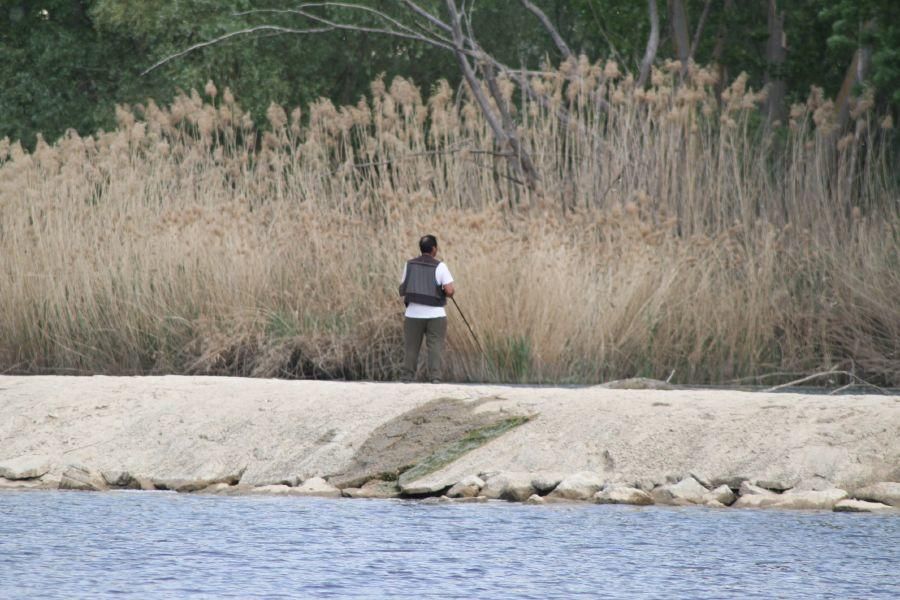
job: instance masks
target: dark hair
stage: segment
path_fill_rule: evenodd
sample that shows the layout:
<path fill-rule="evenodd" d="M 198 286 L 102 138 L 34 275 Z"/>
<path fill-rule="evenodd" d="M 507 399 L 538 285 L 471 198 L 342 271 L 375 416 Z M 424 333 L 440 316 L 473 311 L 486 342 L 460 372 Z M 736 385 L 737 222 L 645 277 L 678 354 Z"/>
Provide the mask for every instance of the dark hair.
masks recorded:
<path fill-rule="evenodd" d="M 429 234 L 423 236 L 419 241 L 419 247 L 422 254 L 430 254 L 433 249 L 437 247 L 438 244 L 435 236 Z"/>

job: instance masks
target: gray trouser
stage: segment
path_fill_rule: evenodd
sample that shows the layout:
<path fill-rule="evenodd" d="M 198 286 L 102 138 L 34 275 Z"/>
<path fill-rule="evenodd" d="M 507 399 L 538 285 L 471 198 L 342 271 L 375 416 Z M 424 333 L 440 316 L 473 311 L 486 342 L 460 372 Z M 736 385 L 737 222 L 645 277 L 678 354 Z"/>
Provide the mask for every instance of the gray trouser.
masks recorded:
<path fill-rule="evenodd" d="M 428 380 L 441 379 L 441 354 L 447 330 L 447 317 L 425 319 L 404 317 L 404 326 L 405 358 L 402 377 L 412 381 L 415 377 L 420 349 L 423 337 L 425 337 L 428 355 L 427 360 L 427 376 Z"/>

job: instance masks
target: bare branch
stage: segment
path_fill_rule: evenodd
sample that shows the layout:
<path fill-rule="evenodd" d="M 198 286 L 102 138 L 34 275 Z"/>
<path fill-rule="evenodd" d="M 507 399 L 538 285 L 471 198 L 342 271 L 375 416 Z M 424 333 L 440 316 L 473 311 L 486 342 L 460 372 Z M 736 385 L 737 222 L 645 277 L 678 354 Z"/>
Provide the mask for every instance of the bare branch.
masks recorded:
<path fill-rule="evenodd" d="M 333 27 L 302 29 L 298 29 L 269 25 L 261 25 L 228 33 L 208 41 L 199 43 L 163 59 L 141 72 L 141 76 L 145 75 L 159 67 L 173 60 L 181 57 L 189 53 L 227 40 L 234 37 L 253 34 L 260 32 L 273 32 L 279 34 L 306 34 L 321 33 L 332 31 Z"/>
<path fill-rule="evenodd" d="M 559 33 L 545 13 L 538 7 L 529 0 L 520 0 L 524 7 L 534 14 L 540 21 L 551 37 L 565 59 L 571 58 L 573 54 Z"/>
<path fill-rule="evenodd" d="M 412 11 L 429 22 L 448 33 L 452 35 L 452 28 L 446 23 L 442 21 L 410 0 L 403 0 L 404 4 Z"/>
<path fill-rule="evenodd" d="M 493 112 L 487 99 L 484 94 L 482 89 L 464 51 L 464 38 L 460 24 L 460 18 L 454 0 L 446 0 L 451 19 L 454 41 L 453 50 L 465 78 L 474 97 L 481 108 L 484 115 L 499 142 L 503 143 L 507 141 L 504 131 Z"/>
<path fill-rule="evenodd" d="M 235 13 L 236 16 L 244 16 L 252 14 L 267 13 L 293 14 L 298 15 L 336 30 L 341 30 L 389 35 L 392 36 L 421 42 L 450 51 L 454 49 L 452 41 L 430 32 L 426 35 L 420 33 L 379 11 L 359 5 L 335 2 L 306 3 L 293 9 L 256 9 Z M 307 8 L 319 8 L 321 7 L 336 7 L 361 10 L 382 18 L 392 25 L 401 28 L 399 30 L 350 24 L 335 21 L 308 11 Z"/>
<path fill-rule="evenodd" d="M 655 59 L 659 44 L 660 38 L 660 23 L 658 10 L 656 0 L 648 0 L 648 7 L 651 24 L 651 31 L 648 40 L 644 56 L 641 62 L 640 73 L 636 84 L 638 88 L 642 88 L 646 83 L 650 73 L 651 66 Z"/>
<path fill-rule="evenodd" d="M 691 46 L 689 51 L 688 60 L 692 60 L 699 44 L 710 10 L 712 0 L 706 0 L 703 11 L 700 17 Z"/>

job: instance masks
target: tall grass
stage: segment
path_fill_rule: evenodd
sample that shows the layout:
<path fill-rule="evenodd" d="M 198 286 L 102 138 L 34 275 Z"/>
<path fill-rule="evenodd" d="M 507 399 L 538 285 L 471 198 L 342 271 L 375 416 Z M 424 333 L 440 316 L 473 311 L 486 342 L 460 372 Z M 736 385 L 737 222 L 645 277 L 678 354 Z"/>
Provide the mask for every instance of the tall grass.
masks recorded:
<path fill-rule="evenodd" d="M 845 137 L 835 130 L 834 105 L 815 90 L 805 104 L 794 106 L 787 126 L 770 130 L 756 121 L 762 95 L 749 89 L 741 76 L 717 99 L 711 73 L 694 67 L 684 85 L 676 86 L 677 63 L 655 72 L 651 88 L 638 91 L 614 63 L 592 64 L 583 59 L 534 77 L 533 85 L 551 99 L 543 104 L 517 96 L 511 82 L 502 82 L 543 180 L 537 193 L 518 187 L 471 98 L 440 83 L 426 100 L 410 81 L 373 82 L 371 98 L 338 109 L 325 99 L 289 113 L 273 103 L 267 115 L 271 127 L 260 132 L 227 90 L 181 95 L 169 106 L 119 107 L 117 129 L 86 138 L 71 132 L 51 145 L 40 141 L 32 154 L 4 140 L 0 151 L 0 372 L 191 373 L 384 379 L 396 376 L 402 359 L 402 304 L 396 294 L 397 280 L 421 233 L 435 233 L 457 282 L 459 302 L 483 339 L 489 361 L 482 357 L 453 309 L 445 362 L 447 379 L 584 382 L 629 376 L 673 377 L 682 382 L 722 382 L 776 372 L 791 376 L 841 365 L 875 381 L 900 385 L 900 211 L 885 152 L 891 122 L 877 120 L 865 98 L 855 106 L 853 130 Z"/>

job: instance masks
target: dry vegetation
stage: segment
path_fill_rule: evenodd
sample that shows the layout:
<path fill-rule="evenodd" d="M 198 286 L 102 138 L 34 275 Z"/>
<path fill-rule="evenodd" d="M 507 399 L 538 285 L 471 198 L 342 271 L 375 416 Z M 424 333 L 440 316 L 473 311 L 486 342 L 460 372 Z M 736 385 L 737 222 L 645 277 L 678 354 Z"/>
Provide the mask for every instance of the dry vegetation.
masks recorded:
<path fill-rule="evenodd" d="M 772 135 L 756 124 L 759 96 L 739 77 L 717 100 L 709 71 L 692 68 L 688 83 L 675 87 L 677 64 L 654 73 L 651 89 L 638 91 L 613 63 L 592 65 L 583 60 L 533 78 L 550 103 L 522 101 L 504 81 L 543 181 L 540 194 L 515 185 L 471 99 L 440 85 L 426 101 L 409 81 L 374 82 L 371 99 L 341 109 L 324 100 L 309 107 L 308 116 L 271 106 L 268 131 L 258 131 L 227 90 L 182 95 L 167 109 L 153 104 L 118 110 L 118 129 L 82 139 L 75 132 L 26 154 L 17 144 L 0 144 L 0 372 L 206 373 L 392 379 L 402 358 L 400 301 L 395 291 L 403 260 L 413 255 L 418 235 L 433 231 L 457 280 L 460 304 L 478 330 L 492 361 L 484 362 L 453 309 L 446 365 L 448 379 L 584 382 L 635 375 L 665 377 L 675 368 L 674 382 L 721 382 L 769 373 L 801 374 L 838 365 L 875 381 L 900 385 L 900 213 L 883 146 L 892 123 L 875 119 L 866 98 L 856 104 L 852 133 L 838 139 L 833 105 L 814 90 L 807 103 L 793 107 L 789 126 Z M 568 123 L 556 117 L 559 106 L 570 111 Z"/>

